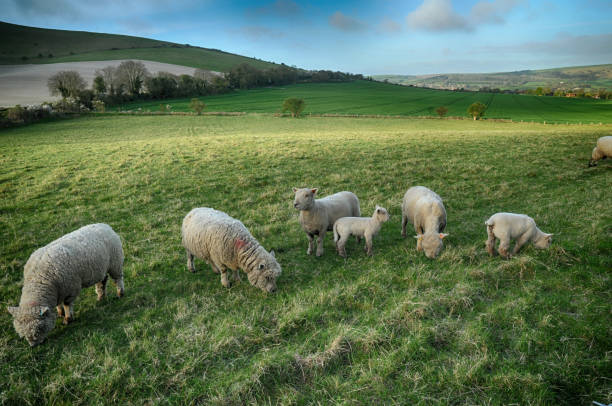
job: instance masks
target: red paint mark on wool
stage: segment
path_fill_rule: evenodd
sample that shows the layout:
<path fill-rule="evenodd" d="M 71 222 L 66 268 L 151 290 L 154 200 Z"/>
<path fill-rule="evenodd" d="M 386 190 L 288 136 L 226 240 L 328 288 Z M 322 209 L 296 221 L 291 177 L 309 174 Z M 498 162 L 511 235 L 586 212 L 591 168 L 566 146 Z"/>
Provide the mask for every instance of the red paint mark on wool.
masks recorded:
<path fill-rule="evenodd" d="M 240 250 L 244 248 L 248 243 L 245 241 L 241 239 L 236 239 L 234 243 L 236 249 Z"/>

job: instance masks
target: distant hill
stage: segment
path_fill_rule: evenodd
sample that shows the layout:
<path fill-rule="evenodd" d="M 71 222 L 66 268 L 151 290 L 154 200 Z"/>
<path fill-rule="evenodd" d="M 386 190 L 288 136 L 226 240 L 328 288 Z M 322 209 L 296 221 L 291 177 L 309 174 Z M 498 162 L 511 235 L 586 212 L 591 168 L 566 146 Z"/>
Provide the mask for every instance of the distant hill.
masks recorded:
<path fill-rule="evenodd" d="M 386 80 L 392 83 L 451 90 L 460 89 L 477 90 L 485 87 L 506 90 L 534 89 L 538 87 L 561 88 L 565 89 L 584 88 L 598 89 L 604 88 L 612 91 L 612 64 L 600 65 L 571 67 L 541 70 L 530 70 L 511 72 L 491 73 L 455 74 L 443 74 L 412 76 L 408 75 L 377 75 L 372 77 L 376 80 L 382 81 Z"/>
<path fill-rule="evenodd" d="M 233 67 L 241 63 L 246 63 L 260 69 L 272 67 L 273 63 L 229 53 L 218 50 L 130 36 L 79 31 L 58 30 L 30 27 L 0 22 L 0 64 L 31 64 L 131 59 L 140 59 L 186 66 L 216 71 L 228 71 Z"/>

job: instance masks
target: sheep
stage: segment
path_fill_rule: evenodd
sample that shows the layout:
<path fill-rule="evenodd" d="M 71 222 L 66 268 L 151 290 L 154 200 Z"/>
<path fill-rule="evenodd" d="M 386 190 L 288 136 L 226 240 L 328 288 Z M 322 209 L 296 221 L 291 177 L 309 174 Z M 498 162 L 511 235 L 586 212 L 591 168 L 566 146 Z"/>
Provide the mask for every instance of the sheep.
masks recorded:
<path fill-rule="evenodd" d="M 63 324 L 67 324 L 74 319 L 73 304 L 81 289 L 95 284 L 98 302 L 104 297 L 108 274 L 114 280 L 119 298 L 124 295 L 123 274 L 122 270 L 124 258 L 121 240 L 109 225 L 101 223 L 85 226 L 62 237 L 35 251 L 30 257 L 24 267 L 24 282 L 19 306 L 7 308 L 14 318 L 13 323 L 19 336 L 25 338 L 32 347 L 42 343 L 55 325 L 55 320 L 58 315 L 63 318 Z"/>
<path fill-rule="evenodd" d="M 309 242 L 307 251 L 307 255 L 311 255 L 314 247 L 314 235 L 318 236 L 316 255 L 318 257 L 324 254 L 323 242 L 326 231 L 332 231 L 333 224 L 341 217 L 360 217 L 360 212 L 359 201 L 356 195 L 352 192 L 344 191 L 319 199 L 315 199 L 318 188 L 301 188 L 303 189 L 292 188 L 295 194 L 294 207 L 300 211 L 299 218 L 300 223 L 308 238 Z"/>
<path fill-rule="evenodd" d="M 589 162 L 589 167 L 596 166 L 596 163 L 598 160 L 605 159 L 608 157 L 612 157 L 612 136 L 606 136 L 600 137 L 597 141 L 596 146 L 592 152 L 592 158 Z"/>
<path fill-rule="evenodd" d="M 389 220 L 390 216 L 386 209 L 377 205 L 372 217 L 343 217 L 337 220 L 333 226 L 334 241 L 339 255 L 346 258 L 345 244 L 351 235 L 356 236 L 359 242 L 360 237 L 365 237 L 365 247 L 368 256 L 372 256 L 372 239 L 377 235 L 383 224 Z"/>
<path fill-rule="evenodd" d="M 491 257 L 495 255 L 495 242 L 496 238 L 500 240 L 499 252 L 502 257 L 508 258 L 512 255 L 516 255 L 522 246 L 531 240 L 536 248 L 543 249 L 548 249 L 551 243 L 553 234 L 548 234 L 541 231 L 536 225 L 535 221 L 530 217 L 524 214 L 506 213 L 502 213 L 493 214 L 485 223 L 487 230 L 488 238 L 486 244 L 487 250 Z M 517 240 L 511 255 L 508 253 L 511 238 Z"/>
<path fill-rule="evenodd" d="M 251 234 L 241 221 L 233 218 L 225 213 L 212 208 L 202 207 L 191 210 L 185 217 L 182 224 L 182 242 L 187 254 L 187 267 L 191 272 L 195 272 L 194 257 L 204 260 L 211 265 L 213 272 L 221 274 L 221 282 L 224 287 L 231 287 L 227 272 L 228 268 L 233 271 L 233 279 L 239 282 L 240 276 L 238 270 L 242 269 L 246 274 L 250 283 L 266 292 L 273 293 L 277 290 L 276 279 L 281 273 L 281 268 L 275 257 L 274 251 L 267 252 Z"/>
<path fill-rule="evenodd" d="M 417 251 L 423 250 L 428 258 L 433 259 L 437 257 L 443 247 L 443 239 L 449 235 L 442 232 L 446 225 L 446 213 L 444 205 L 439 195 L 427 188 L 422 186 L 415 186 L 408 189 L 403 198 L 402 205 L 402 229 L 401 233 L 402 237 L 406 237 L 406 227 L 408 220 L 412 223 L 417 234 L 415 237 L 417 240 Z"/>

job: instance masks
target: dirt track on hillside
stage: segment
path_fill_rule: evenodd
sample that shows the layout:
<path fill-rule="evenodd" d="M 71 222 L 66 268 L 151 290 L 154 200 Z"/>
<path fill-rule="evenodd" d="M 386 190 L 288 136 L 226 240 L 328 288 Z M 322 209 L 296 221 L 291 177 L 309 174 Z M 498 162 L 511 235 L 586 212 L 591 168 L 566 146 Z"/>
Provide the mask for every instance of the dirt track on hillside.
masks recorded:
<path fill-rule="evenodd" d="M 66 70 L 77 70 L 87 83 L 90 88 L 95 75 L 95 71 L 110 65 L 117 66 L 124 60 L 109 60 L 107 61 L 72 62 L 68 63 L 13 65 L 0 65 L 0 106 L 7 106 L 37 104 L 46 101 L 51 101 L 59 99 L 59 97 L 50 95 L 47 85 L 48 78 L 59 71 Z M 142 60 L 146 67 L 152 74 L 163 71 L 179 75 L 184 74 L 193 75 L 195 68 Z"/>

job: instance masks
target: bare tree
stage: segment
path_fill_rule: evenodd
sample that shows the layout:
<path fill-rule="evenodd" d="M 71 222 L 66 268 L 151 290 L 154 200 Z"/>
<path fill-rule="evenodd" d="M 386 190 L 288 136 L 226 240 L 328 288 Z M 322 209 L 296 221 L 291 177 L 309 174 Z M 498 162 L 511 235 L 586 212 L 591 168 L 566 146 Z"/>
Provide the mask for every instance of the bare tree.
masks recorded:
<path fill-rule="evenodd" d="M 112 95 L 121 94 L 122 92 L 117 73 L 117 68 L 112 66 L 108 66 L 104 68 L 96 71 L 96 75 L 102 77 L 106 86 L 108 94 Z"/>
<path fill-rule="evenodd" d="M 52 96 L 60 94 L 63 98 L 70 97 L 78 98 L 79 93 L 86 88 L 86 82 L 77 71 L 60 71 L 49 78 L 47 85 Z"/>
<path fill-rule="evenodd" d="M 117 75 L 120 83 L 125 86 L 130 95 L 138 95 L 142 89 L 145 80 L 150 74 L 143 63 L 129 60 L 131 61 L 123 61 L 117 68 Z"/>

